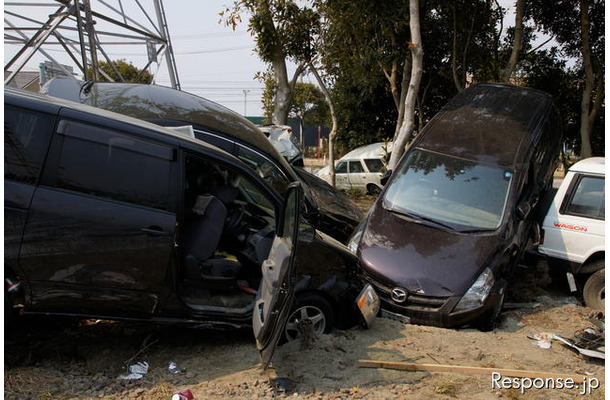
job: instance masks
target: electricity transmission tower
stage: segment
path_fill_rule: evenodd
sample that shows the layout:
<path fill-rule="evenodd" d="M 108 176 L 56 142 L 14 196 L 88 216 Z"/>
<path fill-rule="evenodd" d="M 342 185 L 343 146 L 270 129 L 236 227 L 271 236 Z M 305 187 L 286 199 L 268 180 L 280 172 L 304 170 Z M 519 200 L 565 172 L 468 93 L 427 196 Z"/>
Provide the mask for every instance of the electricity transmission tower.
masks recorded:
<path fill-rule="evenodd" d="M 180 85 L 162 0 L 24 0 L 22 1 L 4 1 L 4 23 L 5 85 L 9 84 L 19 72 L 28 67 L 37 66 L 43 61 L 45 65 L 51 65 L 53 69 L 72 76 L 70 69 L 81 71 L 83 79 L 98 81 L 103 77 L 112 82 L 114 80 L 99 67 L 100 60 L 109 63 L 120 80 L 125 81 L 112 60 L 125 59 L 141 70 L 148 70 L 153 76 L 161 69 L 164 58 L 171 86 L 180 90 Z"/>

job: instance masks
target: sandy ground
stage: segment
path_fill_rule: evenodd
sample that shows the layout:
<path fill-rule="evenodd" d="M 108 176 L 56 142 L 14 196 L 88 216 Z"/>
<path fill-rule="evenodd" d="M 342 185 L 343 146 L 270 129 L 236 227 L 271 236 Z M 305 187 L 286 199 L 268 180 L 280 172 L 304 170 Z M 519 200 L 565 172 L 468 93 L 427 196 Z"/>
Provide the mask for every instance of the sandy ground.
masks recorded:
<path fill-rule="evenodd" d="M 300 399 L 348 399 L 456 398 L 471 399 L 523 398 L 532 399 L 553 398 L 570 399 L 579 397 L 582 390 L 530 389 L 523 396 L 519 390 L 491 388 L 491 375 L 472 375 L 456 373 L 415 372 L 357 367 L 357 360 L 376 360 L 493 368 L 517 369 L 583 375 L 600 380 L 600 386 L 585 398 L 603 399 L 604 393 L 604 364 L 579 355 L 555 341 L 550 349 L 539 348 L 526 336 L 530 333 L 553 332 L 570 337 L 578 330 L 592 325 L 587 320 L 591 310 L 570 302 L 572 298 L 544 296 L 537 297 L 540 306 L 504 311 L 502 324 L 493 332 L 482 333 L 476 330 L 454 330 L 403 324 L 380 318 L 370 330 L 356 328 L 346 331 L 335 331 L 316 340 L 310 349 L 303 350 L 300 341 L 291 342 L 278 348 L 274 358 L 275 375 L 288 379 L 285 393 L 277 392 L 261 369 L 251 333 L 247 331 L 223 333 L 124 323 L 63 324 L 56 321 L 31 320 L 27 332 L 5 344 L 5 399 L 170 399 L 173 392 L 189 388 L 197 399 L 254 398 L 267 399 L 284 396 Z M 150 365 L 148 373 L 140 380 L 123 380 L 118 377 L 126 372 L 125 366 L 144 361 Z M 177 374 L 169 373 L 168 366 L 173 360 L 181 371 Z"/>
<path fill-rule="evenodd" d="M 551 284 L 543 264 L 537 269 L 521 271 L 513 288 L 510 300 L 531 303 L 527 306 L 505 310 L 496 331 L 485 333 L 470 329 L 454 330 L 402 324 L 379 317 L 371 329 L 356 328 L 346 331 L 335 331 L 319 338 L 306 350 L 298 340 L 278 347 L 274 359 L 274 374 L 286 380 L 270 381 L 268 373 L 261 370 L 251 331 L 215 332 L 129 323 L 110 323 L 98 321 L 73 322 L 54 319 L 31 319 L 16 333 L 5 340 L 4 369 L 4 396 L 8 399 L 171 399 L 173 392 L 189 388 L 197 399 L 269 399 L 282 397 L 300 399 L 449 399 L 543 399 L 604 398 L 604 363 L 586 358 L 557 342 L 548 349 L 542 349 L 526 336 L 531 333 L 552 332 L 571 337 L 580 329 L 592 326 L 588 319 L 594 310 L 583 307 L 576 298 L 566 296 L 564 288 Z M 593 385 L 599 379 L 600 387 L 582 397 L 582 389 L 529 389 L 523 394 L 517 389 L 493 388 L 491 374 L 475 375 L 453 372 L 414 372 L 358 367 L 357 360 L 375 360 L 492 368 L 501 368 L 585 375 Z M 140 380 L 119 379 L 128 366 L 138 362 L 147 362 L 150 369 Z M 180 371 L 172 374 L 168 369 L 170 362 L 175 362 Z M 280 390 L 273 386 L 281 381 Z"/>

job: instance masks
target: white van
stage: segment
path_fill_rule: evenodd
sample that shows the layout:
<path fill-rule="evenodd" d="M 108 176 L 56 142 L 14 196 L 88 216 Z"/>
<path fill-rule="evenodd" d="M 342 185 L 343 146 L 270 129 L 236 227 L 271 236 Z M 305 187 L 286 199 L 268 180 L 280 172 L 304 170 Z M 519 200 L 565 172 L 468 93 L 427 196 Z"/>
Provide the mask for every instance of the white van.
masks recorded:
<path fill-rule="evenodd" d="M 604 310 L 605 290 L 605 264 L 604 260 L 605 250 L 605 158 L 595 157 L 580 161 L 571 167 L 556 194 L 543 223 L 543 241 L 539 247 L 539 251 L 547 256 L 552 264 L 566 267 L 568 282 L 572 291 L 578 290 L 574 276 L 586 278 L 583 290 L 583 297 L 588 307 Z"/>
<path fill-rule="evenodd" d="M 380 180 L 386 169 L 386 162 L 387 156 L 391 150 L 392 143 L 386 145 L 383 141 L 360 147 L 348 153 L 336 162 L 335 167 L 335 188 L 343 190 L 356 189 L 365 190 L 372 195 L 380 194 L 382 187 Z M 316 175 L 320 178 L 330 183 L 330 174 L 329 167 L 327 166 L 318 171 Z"/>

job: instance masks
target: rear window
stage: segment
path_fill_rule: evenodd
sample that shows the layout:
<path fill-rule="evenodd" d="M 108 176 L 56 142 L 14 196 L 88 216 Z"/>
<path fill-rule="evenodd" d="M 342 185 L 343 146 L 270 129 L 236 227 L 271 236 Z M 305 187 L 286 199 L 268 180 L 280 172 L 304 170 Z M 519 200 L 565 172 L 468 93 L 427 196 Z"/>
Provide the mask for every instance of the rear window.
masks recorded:
<path fill-rule="evenodd" d="M 369 172 L 374 173 L 381 172 L 384 167 L 384 165 L 381 159 L 365 159 L 364 161 L 369 171 Z"/>

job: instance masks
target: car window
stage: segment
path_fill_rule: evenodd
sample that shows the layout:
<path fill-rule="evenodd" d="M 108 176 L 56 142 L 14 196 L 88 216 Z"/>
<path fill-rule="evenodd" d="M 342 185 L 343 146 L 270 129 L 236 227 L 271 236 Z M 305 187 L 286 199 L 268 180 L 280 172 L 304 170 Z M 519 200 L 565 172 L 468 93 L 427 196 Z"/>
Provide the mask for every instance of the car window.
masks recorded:
<path fill-rule="evenodd" d="M 253 169 L 272 187 L 280 194 L 284 195 L 290 182 L 284 174 L 279 168 L 279 167 L 262 155 L 252 150 L 238 144 L 237 149 L 237 157 Z"/>
<path fill-rule="evenodd" d="M 234 142 L 223 137 L 218 135 L 214 134 L 201 130 L 195 129 L 194 131 L 196 138 L 197 138 L 207 143 L 209 143 L 226 151 L 232 154 L 234 146 Z"/>
<path fill-rule="evenodd" d="M 386 191 L 382 205 L 388 210 L 401 214 L 429 219 L 454 226 L 460 230 L 493 230 L 499 226 L 503 217 L 513 171 L 422 150 L 414 150 L 400 166 Z"/>
<path fill-rule="evenodd" d="M 381 159 L 365 159 L 364 161 L 370 173 L 382 172 L 384 165 Z"/>
<path fill-rule="evenodd" d="M 5 106 L 4 126 L 5 130 L 4 141 L 5 156 L 4 165 L 4 173 L 5 179 L 28 183 L 36 183 L 38 179 L 47 151 L 53 128 L 54 119 L 51 115 L 10 106 Z"/>
<path fill-rule="evenodd" d="M 244 202 L 264 212 L 267 216 L 274 217 L 275 206 L 266 193 L 242 172 L 215 162 L 211 162 L 193 154 L 185 153 L 185 164 L 184 201 L 186 209 L 191 209 L 196 202 L 198 195 L 211 195 L 216 197 L 229 208 L 237 203 Z"/>
<path fill-rule="evenodd" d="M 352 161 L 350 162 L 349 163 L 349 169 L 350 173 L 363 173 L 364 171 L 364 169 L 361 164 L 360 161 Z"/>
<path fill-rule="evenodd" d="M 336 167 L 335 172 L 336 174 L 341 173 L 347 173 L 347 162 L 339 162 Z"/>
<path fill-rule="evenodd" d="M 582 176 L 577 184 L 566 210 L 567 214 L 589 217 L 599 219 L 605 219 L 605 196 L 604 179 L 600 177 Z"/>
<path fill-rule="evenodd" d="M 58 187 L 83 193 L 160 209 L 168 209 L 168 201 L 171 162 L 173 157 L 172 149 L 99 127 L 70 121 L 61 121 L 57 132 L 64 136 L 58 165 L 57 182 Z"/>

